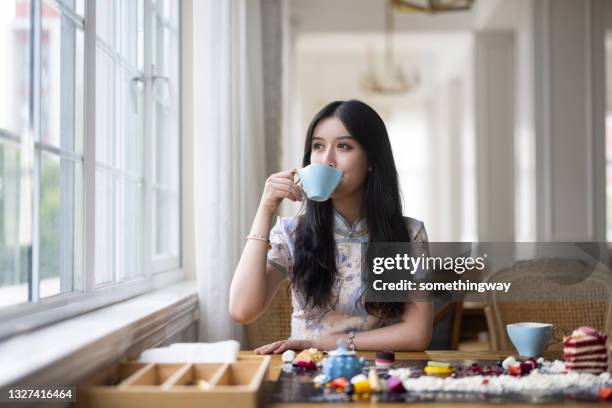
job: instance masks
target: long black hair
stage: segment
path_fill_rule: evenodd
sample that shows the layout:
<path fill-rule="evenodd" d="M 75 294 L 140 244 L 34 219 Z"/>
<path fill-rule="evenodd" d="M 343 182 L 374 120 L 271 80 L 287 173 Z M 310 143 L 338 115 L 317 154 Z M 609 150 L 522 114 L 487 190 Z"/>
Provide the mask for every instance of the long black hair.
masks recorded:
<path fill-rule="evenodd" d="M 331 102 L 319 111 L 312 120 L 307 131 L 302 166 L 310 165 L 313 133 L 316 126 L 324 119 L 336 116 L 344 125 L 351 135 L 365 150 L 370 168 L 365 183 L 363 208 L 370 242 L 405 242 L 411 240 L 403 218 L 401 197 L 397 172 L 387 131 L 383 120 L 369 105 L 357 100 Z M 304 213 L 299 219 L 296 229 L 294 257 L 294 263 L 290 277 L 292 287 L 301 295 L 305 307 L 327 308 L 331 306 L 332 289 L 337 273 L 335 252 L 336 248 L 333 229 L 334 225 L 333 210 L 331 200 L 320 202 L 307 200 Z M 404 312 L 405 303 L 365 302 L 366 313 L 383 318 L 397 318 Z"/>

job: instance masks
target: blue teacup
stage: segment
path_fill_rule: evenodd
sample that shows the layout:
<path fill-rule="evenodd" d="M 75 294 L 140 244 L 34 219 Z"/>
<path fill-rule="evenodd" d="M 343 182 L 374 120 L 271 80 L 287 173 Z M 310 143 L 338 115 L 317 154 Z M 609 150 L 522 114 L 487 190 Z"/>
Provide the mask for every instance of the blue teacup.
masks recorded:
<path fill-rule="evenodd" d="M 332 193 L 339 184 L 343 174 L 341 170 L 335 168 L 324 164 L 311 164 L 299 170 L 298 171 L 298 175 L 304 191 L 308 199 L 319 202 L 325 201 L 329 199 Z"/>
<path fill-rule="evenodd" d="M 507 332 L 514 346 L 522 357 L 539 357 L 543 355 L 544 351 L 548 346 L 553 338 L 554 327 L 552 324 L 531 322 L 524 322 L 522 323 L 506 324 Z"/>

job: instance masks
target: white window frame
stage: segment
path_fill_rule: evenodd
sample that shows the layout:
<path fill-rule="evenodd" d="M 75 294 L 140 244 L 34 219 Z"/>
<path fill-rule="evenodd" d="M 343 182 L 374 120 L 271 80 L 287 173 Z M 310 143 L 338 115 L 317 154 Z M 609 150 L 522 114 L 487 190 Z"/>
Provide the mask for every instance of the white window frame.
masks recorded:
<path fill-rule="evenodd" d="M 144 71 L 141 78 L 144 84 L 143 163 L 143 207 L 143 276 L 103 285 L 95 285 L 95 174 L 96 170 L 95 137 L 96 39 L 96 0 L 85 0 L 84 18 L 71 11 L 62 0 L 50 0 L 78 27 L 84 27 L 84 136 L 83 167 L 84 221 L 83 286 L 82 291 L 69 292 L 31 302 L 7 306 L 0 309 L 0 340 L 38 327 L 62 320 L 183 280 L 185 276 L 182 267 L 183 244 L 179 242 L 179 256 L 165 258 L 159 261 L 153 260 L 152 219 L 152 158 L 151 143 L 147 141 L 147 135 L 151 135 L 152 103 L 152 84 L 155 74 L 151 61 L 152 0 L 144 0 Z M 182 157 L 181 97 L 182 93 L 182 9 L 179 2 L 179 82 L 178 86 L 179 186 L 179 237 L 182 237 L 183 222 Z M 39 244 L 38 231 L 38 178 L 35 170 L 33 198 L 33 241 L 32 278 L 36 278 L 38 264 L 37 253 Z M 39 49 L 31 56 L 32 88 L 33 108 L 40 110 L 40 70 Z M 40 48 L 40 41 L 42 0 L 31 0 L 35 11 L 32 21 L 32 48 Z M 40 125 L 36 119 L 40 117 L 40 112 L 30 116 L 30 134 L 40 133 Z M 32 137 L 29 146 L 34 155 L 47 148 L 35 145 Z M 58 148 L 55 154 L 61 153 Z"/>

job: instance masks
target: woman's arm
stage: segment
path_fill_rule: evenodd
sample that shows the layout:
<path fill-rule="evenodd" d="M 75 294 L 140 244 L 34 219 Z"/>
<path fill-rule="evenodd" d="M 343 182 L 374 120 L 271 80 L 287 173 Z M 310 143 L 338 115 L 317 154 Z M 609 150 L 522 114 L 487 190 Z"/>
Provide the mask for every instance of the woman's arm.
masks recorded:
<path fill-rule="evenodd" d="M 233 277 L 230 289 L 229 311 L 233 319 L 239 323 L 246 324 L 251 322 L 264 313 L 283 279 L 283 275 L 275 268 L 267 264 L 267 244 L 259 240 L 247 240 L 246 244 Z M 251 234 L 268 238 L 271 221 L 282 199 L 287 198 L 296 201 L 302 199 L 302 192 L 293 182 L 293 171 L 286 171 L 271 175 L 267 180 L 259 207 L 251 229 Z"/>
<path fill-rule="evenodd" d="M 252 240 L 247 240 L 232 280 L 230 288 L 229 306 L 230 314 L 235 321 L 242 324 L 249 324 L 264 312 L 283 278 L 282 274 L 275 268 L 266 263 L 268 246 L 264 241 Z M 254 220 L 250 233 L 268 237 L 270 223 L 273 215 L 260 208 Z"/>
<path fill-rule="evenodd" d="M 408 303 L 402 317 L 402 321 L 398 323 L 381 328 L 355 333 L 354 343 L 357 350 L 364 350 L 379 351 L 383 350 L 406 351 L 421 351 L 426 349 L 431 340 L 433 325 L 433 305 L 432 301 Z M 259 354 L 281 353 L 289 349 L 297 350 L 315 347 L 321 350 L 331 350 L 337 348 L 337 339 L 343 339 L 348 346 L 348 336 L 344 334 L 337 334 L 322 337 L 316 340 L 285 340 L 272 343 L 254 350 Z"/>
<path fill-rule="evenodd" d="M 355 333 L 354 343 L 357 350 L 367 350 L 378 351 L 383 350 L 406 351 L 420 351 L 425 350 L 431 341 L 433 321 L 433 306 L 431 301 L 424 302 L 407 303 L 401 322 L 381 328 Z M 348 345 L 348 338 L 346 334 L 333 335 L 325 336 L 315 341 L 315 347 L 324 350 L 329 350 L 337 348 L 337 339 L 344 339 Z"/>

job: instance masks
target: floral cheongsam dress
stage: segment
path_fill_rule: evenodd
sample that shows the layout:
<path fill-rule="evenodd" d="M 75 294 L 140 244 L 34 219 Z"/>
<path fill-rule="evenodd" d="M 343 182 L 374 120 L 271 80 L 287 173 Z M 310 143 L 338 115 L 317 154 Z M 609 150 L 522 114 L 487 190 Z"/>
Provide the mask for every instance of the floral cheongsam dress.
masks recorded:
<path fill-rule="evenodd" d="M 337 250 L 336 256 L 337 276 L 332 292 L 332 301 L 330 306 L 325 308 L 305 308 L 300 294 L 293 287 L 292 296 L 291 338 L 304 340 L 320 338 L 325 335 L 347 333 L 351 330 L 356 332 L 369 330 L 385 326 L 396 322 L 375 317 L 367 314 L 361 295 L 361 242 L 368 242 L 368 233 L 365 217 L 360 217 L 352 225 L 338 212 L 334 208 L 334 234 Z M 286 276 L 290 272 L 293 265 L 294 241 L 294 234 L 298 221 L 298 217 L 279 217 L 270 234 L 271 249 L 267 253 L 267 262 Z M 416 242 L 427 242 L 427 235 L 422 222 L 412 218 L 404 217 L 412 240 Z"/>

